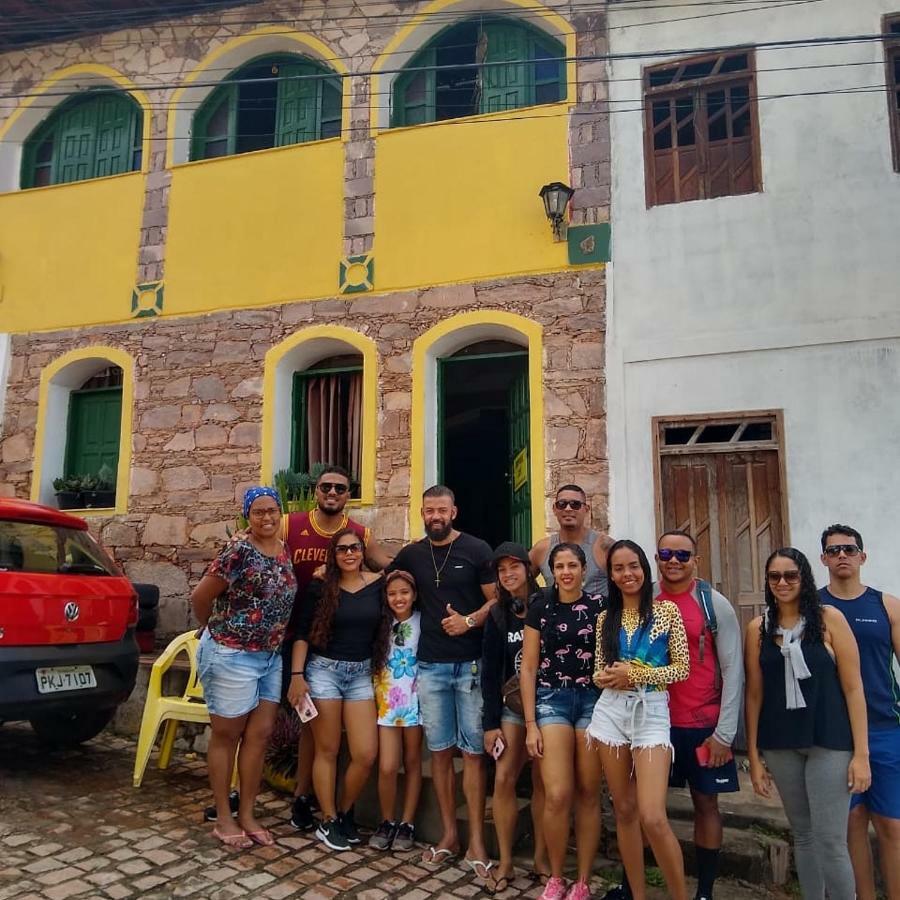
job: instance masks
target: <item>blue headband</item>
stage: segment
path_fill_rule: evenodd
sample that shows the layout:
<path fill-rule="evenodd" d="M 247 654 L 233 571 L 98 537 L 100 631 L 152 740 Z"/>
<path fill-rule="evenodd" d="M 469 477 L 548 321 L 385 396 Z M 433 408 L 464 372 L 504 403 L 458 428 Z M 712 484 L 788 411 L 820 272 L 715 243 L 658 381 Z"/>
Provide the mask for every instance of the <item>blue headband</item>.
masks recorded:
<path fill-rule="evenodd" d="M 282 505 L 278 491 L 272 487 L 264 486 L 259 486 L 248 489 L 244 494 L 242 509 L 244 518 L 248 518 L 251 505 L 256 499 L 266 496 L 273 498 L 281 509 Z"/>

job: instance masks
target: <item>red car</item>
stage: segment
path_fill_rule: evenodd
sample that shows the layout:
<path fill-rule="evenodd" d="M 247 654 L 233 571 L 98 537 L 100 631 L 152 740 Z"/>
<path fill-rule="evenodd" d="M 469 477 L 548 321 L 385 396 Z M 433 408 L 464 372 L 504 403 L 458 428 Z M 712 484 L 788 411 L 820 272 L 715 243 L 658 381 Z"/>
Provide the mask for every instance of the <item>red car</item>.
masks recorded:
<path fill-rule="evenodd" d="M 85 520 L 35 503 L 0 498 L 0 721 L 29 720 L 40 738 L 58 745 L 74 745 L 95 736 L 109 722 L 117 706 L 127 699 L 135 685 L 139 653 L 134 634 L 138 616 L 137 596 L 132 585 L 112 559 L 89 534 Z"/>

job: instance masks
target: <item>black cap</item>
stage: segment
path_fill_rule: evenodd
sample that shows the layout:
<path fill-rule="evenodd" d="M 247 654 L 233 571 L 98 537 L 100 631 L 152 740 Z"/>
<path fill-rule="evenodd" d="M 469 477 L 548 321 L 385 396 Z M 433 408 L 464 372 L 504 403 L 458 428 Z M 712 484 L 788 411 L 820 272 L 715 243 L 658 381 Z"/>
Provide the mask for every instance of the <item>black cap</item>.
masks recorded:
<path fill-rule="evenodd" d="M 507 541 L 500 544 L 494 552 L 491 563 L 495 569 L 500 560 L 507 558 L 511 558 L 520 561 L 528 567 L 530 566 L 530 559 L 527 550 L 522 546 L 516 543 Z"/>

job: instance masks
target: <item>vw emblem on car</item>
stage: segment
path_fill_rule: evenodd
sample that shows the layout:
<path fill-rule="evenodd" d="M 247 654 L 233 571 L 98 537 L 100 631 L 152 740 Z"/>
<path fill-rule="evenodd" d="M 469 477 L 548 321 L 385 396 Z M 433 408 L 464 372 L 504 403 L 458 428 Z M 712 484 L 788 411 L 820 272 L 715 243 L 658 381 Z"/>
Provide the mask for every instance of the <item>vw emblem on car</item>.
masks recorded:
<path fill-rule="evenodd" d="M 65 619 L 69 622 L 73 622 L 77 620 L 80 613 L 80 608 L 76 602 L 72 601 L 65 605 L 64 610 Z"/>

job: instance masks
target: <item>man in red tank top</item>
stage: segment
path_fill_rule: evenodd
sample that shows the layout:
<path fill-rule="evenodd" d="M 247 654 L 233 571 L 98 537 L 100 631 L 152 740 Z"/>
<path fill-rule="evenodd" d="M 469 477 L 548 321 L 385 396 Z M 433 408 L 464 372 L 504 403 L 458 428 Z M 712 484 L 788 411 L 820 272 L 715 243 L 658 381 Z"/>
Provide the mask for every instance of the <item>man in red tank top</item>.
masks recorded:
<path fill-rule="evenodd" d="M 308 512 L 294 512 L 283 515 L 281 537 L 288 546 L 298 586 L 295 602 L 284 643 L 285 685 L 290 682 L 290 665 L 292 645 L 298 617 L 309 585 L 316 571 L 324 565 L 328 546 L 334 533 L 348 527 L 358 535 L 365 547 L 366 565 L 373 570 L 380 571 L 392 561 L 393 555 L 372 538 L 368 528 L 348 517 L 344 511 L 350 496 L 350 478 L 346 470 L 339 466 L 328 466 L 319 476 L 315 489 L 316 507 Z M 316 824 L 310 807 L 314 748 L 310 733 L 303 727 L 298 750 L 295 796 L 292 807 L 291 824 L 301 830 L 309 830 Z"/>

